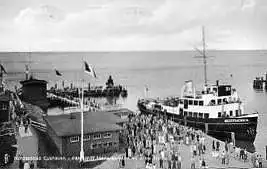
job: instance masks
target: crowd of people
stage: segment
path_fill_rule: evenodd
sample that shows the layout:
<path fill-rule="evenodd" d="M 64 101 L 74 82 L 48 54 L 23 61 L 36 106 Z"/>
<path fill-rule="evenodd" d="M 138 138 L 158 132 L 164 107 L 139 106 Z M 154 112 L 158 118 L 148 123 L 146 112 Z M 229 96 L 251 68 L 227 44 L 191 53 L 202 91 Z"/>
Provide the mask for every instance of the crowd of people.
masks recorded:
<path fill-rule="evenodd" d="M 180 125 L 163 117 L 149 115 L 139 114 L 137 115 L 133 115 L 129 117 L 129 123 L 125 125 L 126 131 L 125 129 L 126 143 L 125 154 L 126 158 L 139 159 L 144 159 L 147 168 L 156 168 L 178 169 L 191 167 L 191 169 L 200 168 L 207 168 L 207 158 L 211 158 L 218 159 L 222 165 L 228 166 L 231 162 L 231 158 L 235 155 L 235 151 L 239 149 L 238 159 L 246 161 L 247 155 L 247 151 L 234 147 L 229 141 L 221 142 L 215 139 L 211 142 L 207 140 L 207 135 L 203 133 L 203 131 Z M 183 162 L 181 154 L 182 153 L 181 149 L 182 145 L 186 145 L 190 150 L 190 166 L 185 166 L 186 164 L 182 164 Z M 255 155 L 255 157 L 251 158 L 253 166 L 262 167 L 262 157 Z M 121 161 L 122 167 L 125 166 L 125 157 Z M 212 154 L 206 154 L 208 147 L 211 150 Z"/>
<path fill-rule="evenodd" d="M 161 117 L 149 115 L 140 114 L 129 117 L 129 123 L 125 126 L 127 130 L 125 134 L 127 136 L 126 139 L 127 147 L 125 151 L 127 158 L 143 158 L 147 167 L 154 167 L 159 166 L 159 168 L 178 169 L 185 168 L 182 165 L 182 158 L 180 148 L 182 144 L 184 144 L 190 147 L 191 145 L 191 168 L 197 168 L 197 159 L 199 159 L 199 167 L 205 168 L 207 165 L 205 158 L 203 155 L 206 151 L 205 136 L 202 131 L 192 129 L 178 124 Z"/>

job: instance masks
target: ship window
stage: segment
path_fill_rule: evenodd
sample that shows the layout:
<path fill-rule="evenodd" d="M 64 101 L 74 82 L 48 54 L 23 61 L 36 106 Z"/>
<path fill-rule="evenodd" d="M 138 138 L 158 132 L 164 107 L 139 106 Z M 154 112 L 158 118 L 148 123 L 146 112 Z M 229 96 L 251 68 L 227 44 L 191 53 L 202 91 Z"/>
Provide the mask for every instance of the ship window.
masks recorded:
<path fill-rule="evenodd" d="M 90 135 L 84 135 L 84 141 L 86 141 L 90 140 Z"/>
<path fill-rule="evenodd" d="M 218 117 L 221 117 L 222 116 L 220 111 L 219 113 L 218 111 Z"/>
<path fill-rule="evenodd" d="M 179 111 L 181 116 L 182 113 L 183 115 L 183 109 L 181 107 Z"/>
<path fill-rule="evenodd" d="M 230 114 L 230 116 L 233 116 L 233 111 L 231 109 Z"/>
<path fill-rule="evenodd" d="M 189 116 L 192 117 L 192 112 L 189 112 Z"/>
<path fill-rule="evenodd" d="M 180 100 L 180 104 L 183 104 L 183 100 Z"/>
<path fill-rule="evenodd" d="M 209 118 L 209 114 L 208 113 L 204 113 L 204 117 L 205 119 Z"/>
<path fill-rule="evenodd" d="M 70 137 L 70 142 L 72 143 L 79 142 L 79 136 L 74 136 Z"/>
<path fill-rule="evenodd" d="M 193 100 L 189 100 L 189 105 L 193 105 Z"/>
<path fill-rule="evenodd" d="M 199 101 L 199 105 L 202 106 L 204 105 L 203 101 Z"/>
<path fill-rule="evenodd" d="M 9 107 L 5 104 L 2 104 L 2 110 L 7 110 L 8 108 Z"/>
<path fill-rule="evenodd" d="M 239 110 L 234 111 L 236 112 L 236 117 L 238 117 L 239 116 L 238 111 Z"/>
<path fill-rule="evenodd" d="M 218 99 L 218 104 L 221 104 L 222 100 L 220 99 Z"/>
<path fill-rule="evenodd" d="M 198 105 L 198 101 L 196 100 L 194 100 L 194 105 Z"/>
<path fill-rule="evenodd" d="M 223 102 L 227 104 L 228 102 L 226 98 L 225 99 L 224 97 Z"/>
<path fill-rule="evenodd" d="M 199 118 L 203 118 L 203 113 L 199 113 Z"/>
<path fill-rule="evenodd" d="M 103 138 L 111 138 L 112 136 L 112 134 L 110 133 L 105 133 L 103 136 Z"/>
<path fill-rule="evenodd" d="M 226 111 L 224 111 L 222 115 L 222 117 L 226 117 Z"/>
<path fill-rule="evenodd" d="M 196 119 L 198 114 L 199 113 L 194 112 L 194 114 L 193 114 Z"/>
<path fill-rule="evenodd" d="M 212 100 L 210 101 L 212 105 L 215 105 L 215 100 Z"/>
<path fill-rule="evenodd" d="M 187 116 L 188 111 L 187 113 L 185 110 L 184 115 L 185 116 Z"/>
<path fill-rule="evenodd" d="M 100 134 L 96 134 L 92 137 L 95 139 L 100 139 L 101 137 L 101 135 Z"/>

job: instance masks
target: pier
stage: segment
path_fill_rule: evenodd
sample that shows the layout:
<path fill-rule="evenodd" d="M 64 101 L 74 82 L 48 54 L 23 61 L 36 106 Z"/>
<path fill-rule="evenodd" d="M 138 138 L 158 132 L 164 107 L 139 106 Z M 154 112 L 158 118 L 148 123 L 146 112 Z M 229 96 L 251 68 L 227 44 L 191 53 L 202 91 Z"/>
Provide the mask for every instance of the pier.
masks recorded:
<path fill-rule="evenodd" d="M 125 168 L 130 169 L 146 169 L 160 168 L 161 159 L 163 164 L 162 168 L 169 168 L 169 162 L 173 168 L 174 162 L 178 159 L 172 158 L 172 154 L 176 154 L 180 158 L 181 168 L 184 169 L 192 168 L 192 164 L 194 164 L 195 168 L 221 169 L 226 168 L 241 168 L 245 169 L 252 168 L 257 168 L 253 166 L 252 159 L 253 154 L 246 152 L 244 158 L 240 156 L 241 149 L 235 147 L 230 143 L 224 144 L 226 143 L 209 136 L 201 131 L 199 131 L 190 129 L 184 126 L 181 126 L 174 122 L 170 121 L 166 123 L 167 127 L 163 124 L 162 130 L 157 134 L 157 139 L 153 143 L 153 148 L 147 148 L 140 152 L 139 146 L 137 148 L 133 148 L 133 144 L 130 142 L 129 148 L 131 153 L 125 152 L 125 154 L 115 154 L 113 158 L 118 160 L 108 160 L 106 161 L 96 168 L 100 169 L 105 168 L 115 169 L 121 167 L 121 162 L 122 156 L 125 156 Z M 191 136 L 187 136 L 187 132 L 196 134 L 200 138 L 200 142 L 204 142 L 204 144 L 197 143 L 196 151 L 196 155 L 193 153 L 195 141 L 191 139 Z M 131 126 L 128 134 L 131 141 L 131 137 L 134 139 L 139 137 L 139 132 L 143 133 L 142 129 L 135 134 L 131 130 L 136 127 Z M 146 154 L 146 152 L 150 152 L 154 151 L 152 160 L 151 164 L 145 164 L 149 158 Z M 179 134 L 175 136 L 172 132 L 173 126 L 180 128 Z M 213 147 L 213 141 L 220 145 L 218 149 L 214 150 Z M 267 167 L 267 162 L 262 155 L 263 167 Z M 150 118 L 144 118 L 145 124 L 149 126 Z M 205 149 L 200 151 L 198 145 L 205 145 Z M 205 167 L 201 166 L 202 160 L 204 159 L 206 165 Z M 149 136 L 145 135 L 146 140 L 150 140 Z M 157 121 L 162 121 L 162 119 L 157 119 Z M 175 165 L 176 165 L 180 162 L 176 162 Z M 175 168 L 180 168 L 176 166 Z M 140 143 L 142 144 L 142 140 Z M 137 141 L 138 146 L 139 144 Z"/>
<path fill-rule="evenodd" d="M 79 98 L 73 97 L 66 95 L 64 96 L 66 97 L 56 95 L 52 93 L 47 93 L 47 97 L 50 103 L 50 106 L 59 106 L 64 108 L 65 107 L 79 107 L 80 103 Z M 84 101 L 84 109 L 87 110 L 91 110 L 95 111 L 96 110 L 100 110 L 100 105 L 94 102 L 87 100 L 88 101 Z"/>

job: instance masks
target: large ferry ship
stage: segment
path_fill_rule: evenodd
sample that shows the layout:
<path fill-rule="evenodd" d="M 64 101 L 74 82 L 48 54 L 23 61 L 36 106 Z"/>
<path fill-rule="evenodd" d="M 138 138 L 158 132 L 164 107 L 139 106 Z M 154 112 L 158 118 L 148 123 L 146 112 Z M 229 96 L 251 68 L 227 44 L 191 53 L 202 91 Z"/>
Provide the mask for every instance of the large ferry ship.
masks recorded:
<path fill-rule="evenodd" d="M 174 98 L 166 100 L 140 99 L 137 104 L 141 113 L 148 113 L 158 115 L 162 115 L 167 117 L 182 124 L 205 131 L 209 134 L 221 139 L 226 139 L 234 136 L 236 140 L 241 140 L 254 142 L 257 131 L 257 127 L 258 113 L 248 114 L 244 114 L 244 106 L 236 90 L 230 84 L 220 84 L 219 81 L 212 85 L 207 84 L 206 65 L 205 43 L 204 34 L 204 28 L 203 31 L 203 51 L 198 50 L 201 54 L 204 61 L 204 66 L 205 84 L 203 89 L 199 91 L 196 91 L 191 80 L 185 82 L 180 98 Z"/>

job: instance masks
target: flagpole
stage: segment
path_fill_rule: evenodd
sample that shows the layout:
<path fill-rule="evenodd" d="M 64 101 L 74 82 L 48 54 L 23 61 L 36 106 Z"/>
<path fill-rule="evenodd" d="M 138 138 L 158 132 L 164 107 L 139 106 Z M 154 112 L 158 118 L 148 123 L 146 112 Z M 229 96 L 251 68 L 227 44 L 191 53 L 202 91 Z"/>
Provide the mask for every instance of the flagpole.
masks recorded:
<path fill-rule="evenodd" d="M 82 89 L 81 94 L 82 94 L 81 99 L 81 143 L 80 158 L 80 159 L 81 164 L 84 160 L 84 153 L 83 140 L 84 136 L 83 138 L 84 133 L 82 132 L 84 132 L 83 123 L 84 118 L 83 115 L 83 105 L 84 95 L 84 91 L 83 86 L 84 88 L 83 81 L 84 81 L 82 77 L 82 87 L 81 91 Z M 82 67 L 82 73 L 83 71 L 83 65 Z"/>

